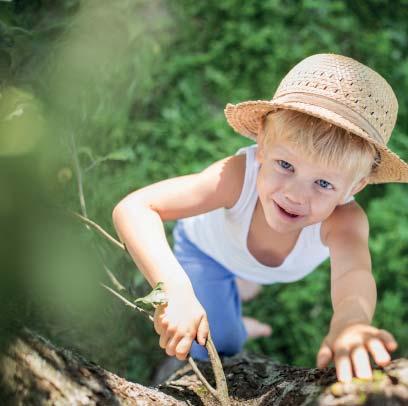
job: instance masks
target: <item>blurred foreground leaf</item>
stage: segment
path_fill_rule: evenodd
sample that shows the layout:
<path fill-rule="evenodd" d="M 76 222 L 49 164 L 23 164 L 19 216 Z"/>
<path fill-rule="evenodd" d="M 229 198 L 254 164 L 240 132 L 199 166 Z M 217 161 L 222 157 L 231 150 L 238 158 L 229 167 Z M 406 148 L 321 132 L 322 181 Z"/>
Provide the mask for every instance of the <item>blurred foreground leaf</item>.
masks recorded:
<path fill-rule="evenodd" d="M 31 151 L 42 137 L 44 135 L 46 127 L 40 102 L 31 93 L 15 87 L 8 87 L 0 91 L 0 156 L 14 156 L 24 154 Z"/>

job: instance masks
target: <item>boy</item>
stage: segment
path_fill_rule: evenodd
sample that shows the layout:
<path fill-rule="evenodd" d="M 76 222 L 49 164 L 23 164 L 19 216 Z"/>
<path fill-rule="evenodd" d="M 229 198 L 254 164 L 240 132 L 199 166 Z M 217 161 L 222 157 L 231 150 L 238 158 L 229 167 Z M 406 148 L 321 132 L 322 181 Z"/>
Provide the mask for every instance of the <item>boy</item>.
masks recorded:
<path fill-rule="evenodd" d="M 228 122 L 236 131 L 257 141 L 257 145 L 240 150 L 237 154 L 217 162 L 200 173 L 166 180 L 146 187 L 127 196 L 114 208 L 113 219 L 116 230 L 133 258 L 152 286 L 162 280 L 168 295 L 168 305 L 157 309 L 155 316 L 155 328 L 160 337 L 160 345 L 169 354 L 183 360 L 190 350 L 193 357 L 204 359 L 207 353 L 194 340 L 204 346 L 210 324 L 215 345 L 222 355 L 231 355 L 240 351 L 248 335 L 257 336 L 264 327 L 253 320 L 242 320 L 237 278 L 260 284 L 297 281 L 314 270 L 318 264 L 330 256 L 331 264 L 331 291 L 333 314 L 329 329 L 317 356 L 318 367 L 325 367 L 333 358 L 339 380 L 348 382 L 353 375 L 362 378 L 371 377 L 370 354 L 378 365 L 386 365 L 390 360 L 389 352 L 396 349 L 397 344 L 390 333 L 370 326 L 375 309 L 376 291 L 368 248 L 368 221 L 363 211 L 353 200 L 353 196 L 370 183 L 408 181 L 408 165 L 385 147 L 395 123 L 398 105 L 392 89 L 380 75 L 351 58 L 332 54 L 318 54 L 307 58 L 294 67 L 283 79 L 271 101 L 252 101 L 227 106 L 225 112 Z M 162 222 L 180 219 L 174 230 L 175 241 L 174 255 L 167 243 Z"/>

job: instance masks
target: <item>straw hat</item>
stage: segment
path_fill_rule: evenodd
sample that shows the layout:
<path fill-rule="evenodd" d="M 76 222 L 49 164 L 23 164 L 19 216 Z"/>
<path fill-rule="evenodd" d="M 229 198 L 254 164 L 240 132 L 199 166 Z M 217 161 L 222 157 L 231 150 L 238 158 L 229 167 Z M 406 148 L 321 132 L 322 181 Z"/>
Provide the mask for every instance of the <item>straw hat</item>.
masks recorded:
<path fill-rule="evenodd" d="M 308 57 L 293 67 L 282 80 L 271 101 L 247 101 L 234 105 L 228 103 L 224 111 L 228 122 L 234 130 L 243 135 L 255 140 L 261 125 L 266 114 L 281 108 L 300 111 L 322 119 L 357 135 L 374 144 L 380 155 L 381 162 L 370 177 L 369 183 L 402 182 L 408 182 L 408 165 L 386 146 L 396 122 L 398 107 L 398 101 L 391 87 L 382 76 L 368 67 L 349 57 L 333 54 L 317 54 Z"/>

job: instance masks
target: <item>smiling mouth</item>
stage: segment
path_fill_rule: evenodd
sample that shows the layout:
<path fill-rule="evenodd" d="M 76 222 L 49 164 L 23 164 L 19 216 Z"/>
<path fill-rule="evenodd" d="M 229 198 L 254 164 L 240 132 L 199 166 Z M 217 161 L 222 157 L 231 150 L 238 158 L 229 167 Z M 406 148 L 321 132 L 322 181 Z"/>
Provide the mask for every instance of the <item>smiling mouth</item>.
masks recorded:
<path fill-rule="evenodd" d="M 286 215 L 292 218 L 300 217 L 300 215 L 292 213 L 291 213 L 287 211 L 282 207 L 275 202 L 275 203 L 281 212 Z"/>

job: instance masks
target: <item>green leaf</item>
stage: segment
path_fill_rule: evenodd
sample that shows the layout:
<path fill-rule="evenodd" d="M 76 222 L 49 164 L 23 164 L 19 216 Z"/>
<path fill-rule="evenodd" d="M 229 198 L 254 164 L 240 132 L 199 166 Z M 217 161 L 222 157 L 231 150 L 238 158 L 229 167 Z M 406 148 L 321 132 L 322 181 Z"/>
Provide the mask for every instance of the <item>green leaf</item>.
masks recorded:
<path fill-rule="evenodd" d="M 107 160 L 126 161 L 132 161 L 135 157 L 134 151 L 129 147 L 125 147 L 118 150 L 112 152 L 101 159 L 103 160 Z"/>
<path fill-rule="evenodd" d="M 163 289 L 163 282 L 159 282 L 153 290 L 149 294 L 144 297 L 136 299 L 134 302 L 137 306 L 148 312 L 153 311 L 158 305 L 167 304 L 167 298 L 166 294 Z"/>

